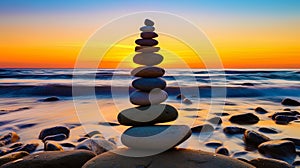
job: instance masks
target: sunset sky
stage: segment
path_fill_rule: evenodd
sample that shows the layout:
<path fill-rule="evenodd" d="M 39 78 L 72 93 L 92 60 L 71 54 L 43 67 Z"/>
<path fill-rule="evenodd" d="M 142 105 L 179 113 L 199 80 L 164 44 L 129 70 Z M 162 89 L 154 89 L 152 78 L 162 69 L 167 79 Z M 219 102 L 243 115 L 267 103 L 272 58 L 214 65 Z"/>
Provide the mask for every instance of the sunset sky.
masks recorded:
<path fill-rule="evenodd" d="M 253 0 L 249 1 L 233 0 L 196 0 L 192 1 L 170 0 L 153 0 L 149 1 L 133 0 L 128 1 L 116 0 L 111 1 L 87 0 L 13 0 L 0 0 L 0 68 L 73 68 L 77 57 L 84 44 L 95 31 L 113 19 L 136 12 L 147 11 L 156 11 L 169 12 L 186 18 L 202 30 L 207 36 L 218 52 L 225 68 L 300 68 L 300 0 Z M 204 66 L 195 53 L 179 40 L 161 34 L 159 38 L 160 47 L 176 54 L 179 58 L 172 57 L 166 53 L 164 67 L 171 68 L 183 68 L 177 59 L 181 59 L 193 68 L 203 68 Z M 135 45 L 134 41 L 138 36 L 140 25 L 137 25 L 137 34 L 124 39 L 120 39 L 119 43 L 114 45 L 106 55 L 100 65 L 101 68 L 115 68 L 128 54 L 132 53 Z M 87 58 L 86 68 L 89 68 L 89 61 L 95 61 Z M 128 67 L 132 66 L 131 60 L 127 60 Z M 121 25 L 116 31 L 122 31 Z"/>

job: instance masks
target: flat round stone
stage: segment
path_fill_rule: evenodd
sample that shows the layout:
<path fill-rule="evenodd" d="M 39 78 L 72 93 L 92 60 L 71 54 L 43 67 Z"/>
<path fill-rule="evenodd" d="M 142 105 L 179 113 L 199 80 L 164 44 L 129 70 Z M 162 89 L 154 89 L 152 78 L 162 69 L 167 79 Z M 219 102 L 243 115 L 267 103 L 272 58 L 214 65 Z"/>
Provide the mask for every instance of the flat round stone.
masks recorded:
<path fill-rule="evenodd" d="M 158 104 L 163 102 L 168 98 L 168 94 L 164 91 L 159 89 L 155 89 L 150 92 L 135 91 L 130 94 L 130 102 L 135 105 L 147 106 L 148 105 Z"/>
<path fill-rule="evenodd" d="M 137 149 L 146 149 L 150 150 L 159 149 L 166 150 L 174 147 L 180 144 L 186 140 L 191 136 L 191 131 L 189 127 L 185 125 L 156 125 L 154 126 L 146 126 L 132 127 L 128 129 L 122 134 L 121 138 L 121 142 L 126 146 L 130 148 Z"/>
<path fill-rule="evenodd" d="M 178 111 L 173 107 L 169 105 L 165 104 L 159 104 L 157 105 L 145 106 L 141 106 L 133 108 L 126 109 L 120 112 L 118 116 L 118 120 L 120 124 L 129 126 L 133 126 L 152 125 L 157 123 L 161 123 L 173 121 L 177 119 L 178 115 Z"/>
<path fill-rule="evenodd" d="M 151 66 L 159 64 L 163 61 L 163 57 L 159 54 L 151 53 L 139 53 L 141 54 L 136 54 L 133 58 L 133 62 L 137 64 Z"/>
<path fill-rule="evenodd" d="M 135 79 L 132 83 L 132 85 L 135 89 L 143 91 L 147 91 L 148 92 L 154 89 L 158 88 L 163 90 L 164 88 L 165 90 L 166 84 L 165 80 L 162 80 L 164 79 L 157 77 L 159 78 L 141 78 Z"/>
<path fill-rule="evenodd" d="M 147 53 L 158 52 L 160 49 L 160 47 L 156 47 L 146 46 L 136 46 L 135 49 L 136 52 L 143 52 Z"/>
<path fill-rule="evenodd" d="M 147 26 L 153 26 L 154 24 L 154 22 L 153 21 L 149 19 L 145 19 L 144 24 Z"/>
<path fill-rule="evenodd" d="M 140 28 L 140 31 L 145 32 L 152 32 L 156 29 L 152 26 L 144 26 Z"/>
<path fill-rule="evenodd" d="M 147 78 L 162 77 L 164 75 L 165 71 L 165 70 L 159 67 L 149 66 L 141 66 L 143 67 L 138 67 L 132 70 L 131 73 L 132 76 L 139 77 Z"/>
<path fill-rule="evenodd" d="M 141 38 L 146 39 L 150 39 L 158 37 L 158 34 L 154 32 L 143 32 L 140 34 Z"/>
<path fill-rule="evenodd" d="M 158 44 L 158 41 L 154 39 L 138 39 L 136 41 L 135 39 L 135 43 L 138 45 L 145 46 L 154 46 Z"/>

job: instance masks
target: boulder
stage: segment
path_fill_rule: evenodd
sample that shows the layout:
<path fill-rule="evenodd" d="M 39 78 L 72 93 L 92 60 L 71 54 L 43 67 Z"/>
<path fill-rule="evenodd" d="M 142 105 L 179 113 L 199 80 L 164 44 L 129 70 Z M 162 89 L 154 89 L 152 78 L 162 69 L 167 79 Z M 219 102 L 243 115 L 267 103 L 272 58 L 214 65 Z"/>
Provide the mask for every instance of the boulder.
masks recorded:
<path fill-rule="evenodd" d="M 251 165 L 233 158 L 228 157 L 223 155 L 215 155 L 214 153 L 210 153 L 198 150 L 184 149 L 173 149 L 156 155 L 141 157 L 133 157 L 125 156 L 132 154 L 131 149 L 119 149 L 99 155 L 86 163 L 82 168 L 113 168 L 111 167 L 123 168 L 183 168 L 209 167 L 214 168 L 220 167 L 249 168 L 255 168 Z"/>
<path fill-rule="evenodd" d="M 0 168 L 72 168 L 80 168 L 89 160 L 95 156 L 94 152 L 83 150 L 75 150 L 71 151 L 50 151 L 42 152 L 26 156 L 21 159 L 5 164 Z"/>

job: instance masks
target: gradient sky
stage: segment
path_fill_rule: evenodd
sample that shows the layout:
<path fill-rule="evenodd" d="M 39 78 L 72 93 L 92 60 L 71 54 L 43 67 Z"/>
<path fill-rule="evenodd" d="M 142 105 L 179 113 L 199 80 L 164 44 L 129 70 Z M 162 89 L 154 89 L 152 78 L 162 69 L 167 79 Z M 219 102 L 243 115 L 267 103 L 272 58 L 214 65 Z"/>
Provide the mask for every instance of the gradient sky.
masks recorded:
<path fill-rule="evenodd" d="M 0 0 L 0 67 L 21 68 L 72 68 L 81 48 L 91 35 L 104 24 L 117 17 L 135 12 L 153 10 L 173 13 L 181 16 L 191 21 L 204 31 L 219 53 L 225 68 L 300 68 L 300 0 L 294 0 L 222 0 L 214 0 L 177 1 L 173 0 L 129 1 L 116 0 L 112 1 L 86 0 L 14 0 Z M 113 68 L 123 59 L 122 55 L 128 55 L 134 47 L 134 36 L 121 41 L 110 50 L 100 67 Z M 193 68 L 204 68 L 200 60 L 196 60 L 193 52 L 179 52 L 187 46 L 167 37 L 160 37 L 160 42 L 168 42 L 169 48 L 172 52 L 176 53 Z M 167 62 L 163 67 L 181 67 L 175 59 Z"/>

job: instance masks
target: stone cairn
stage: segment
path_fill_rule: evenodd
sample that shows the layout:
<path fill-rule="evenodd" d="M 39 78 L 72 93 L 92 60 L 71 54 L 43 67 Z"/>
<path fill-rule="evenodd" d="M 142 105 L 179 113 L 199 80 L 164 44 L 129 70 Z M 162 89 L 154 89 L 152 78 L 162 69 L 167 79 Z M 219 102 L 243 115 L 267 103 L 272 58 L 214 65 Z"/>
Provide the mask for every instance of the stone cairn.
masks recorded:
<path fill-rule="evenodd" d="M 120 112 L 118 116 L 118 120 L 121 125 L 132 126 L 123 133 L 121 137 L 121 142 L 130 149 L 146 151 L 153 150 L 160 150 L 161 152 L 172 148 L 180 144 L 186 140 L 191 136 L 191 129 L 186 125 L 154 125 L 161 123 L 170 122 L 176 120 L 178 116 L 178 111 L 170 105 L 166 104 L 161 104 L 168 98 L 168 94 L 162 89 L 166 89 L 166 81 L 161 78 L 166 71 L 162 68 L 154 66 L 160 64 L 163 60 L 163 56 L 157 53 L 160 49 L 160 47 L 155 47 L 158 43 L 158 41 L 152 38 L 158 37 L 158 34 L 154 32 L 155 28 L 153 26 L 155 23 L 147 18 L 144 22 L 145 25 L 139 29 L 143 32 L 140 35 L 142 39 L 138 39 L 134 42 L 139 46 L 135 46 L 135 51 L 138 52 L 133 58 L 133 62 L 142 66 L 136 68 L 131 71 L 132 76 L 137 77 L 133 80 L 132 85 L 136 90 L 130 94 L 130 102 L 135 105 L 137 105 L 137 107 L 126 109 Z"/>

